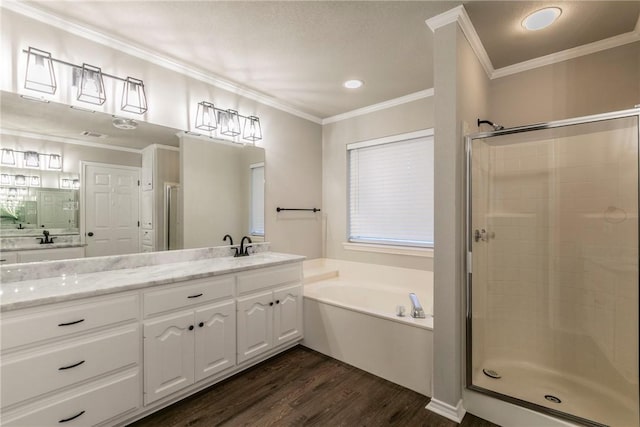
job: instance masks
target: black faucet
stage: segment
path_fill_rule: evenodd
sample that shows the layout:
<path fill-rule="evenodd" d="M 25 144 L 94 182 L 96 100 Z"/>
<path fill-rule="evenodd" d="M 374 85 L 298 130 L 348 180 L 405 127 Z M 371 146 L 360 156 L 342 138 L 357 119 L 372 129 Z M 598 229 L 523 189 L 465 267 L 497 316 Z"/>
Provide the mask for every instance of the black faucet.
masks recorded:
<path fill-rule="evenodd" d="M 223 241 L 226 241 L 228 237 L 230 244 L 230 246 L 233 246 L 233 240 L 231 235 L 227 234 L 223 237 Z M 239 256 L 238 252 L 238 248 L 236 246 L 235 251 L 234 257 L 238 257 Z"/>
<path fill-rule="evenodd" d="M 247 236 L 244 236 L 241 241 L 240 250 L 240 254 L 236 256 L 247 256 L 249 255 L 248 251 L 248 247 L 244 247 L 244 243 L 246 239 L 250 245 L 252 242 L 251 238 Z"/>
<path fill-rule="evenodd" d="M 54 243 L 53 239 L 57 238 L 55 237 L 49 237 L 50 233 L 48 230 L 44 230 L 43 232 L 44 238 L 39 238 L 37 237 L 35 238 L 40 240 L 40 244 L 50 244 Z"/>

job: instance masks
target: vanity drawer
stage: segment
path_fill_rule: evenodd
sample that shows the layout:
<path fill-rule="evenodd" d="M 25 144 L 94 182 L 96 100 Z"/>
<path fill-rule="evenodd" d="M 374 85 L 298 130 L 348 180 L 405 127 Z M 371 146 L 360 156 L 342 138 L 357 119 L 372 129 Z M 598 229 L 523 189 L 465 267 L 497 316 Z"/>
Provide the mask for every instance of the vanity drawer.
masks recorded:
<path fill-rule="evenodd" d="M 235 276 L 224 276 L 226 277 L 201 279 L 186 282 L 170 289 L 148 292 L 144 294 L 144 313 L 145 317 L 149 315 L 192 306 L 205 302 L 233 297 L 235 280 Z"/>
<path fill-rule="evenodd" d="M 3 357 L 1 368 L 1 405 L 5 407 L 36 396 L 139 362 L 139 342 L 140 338 L 137 324 L 128 327 L 82 340 L 75 343 L 57 347 L 49 346 L 43 351 L 33 351 L 27 355 L 19 354 Z"/>
<path fill-rule="evenodd" d="M 1 324 L 1 336 L 2 350 L 5 351 L 13 347 L 29 344 L 42 340 L 55 338 L 129 320 L 134 320 L 138 318 L 138 295 L 120 297 L 104 300 L 85 301 L 78 304 L 61 306 L 52 309 L 41 311 L 36 311 L 14 317 L 4 315 Z"/>
<path fill-rule="evenodd" d="M 95 425 L 110 419 L 139 407 L 141 394 L 140 387 L 139 370 L 132 371 L 108 378 L 79 388 L 60 397 L 39 402 L 24 409 L 2 414 L 2 426 L 46 426 L 63 425 L 84 426 Z"/>
<path fill-rule="evenodd" d="M 0 253 L 0 264 L 13 264 L 18 262 L 17 259 L 17 253 L 15 252 L 3 252 L 5 253 Z"/>
<path fill-rule="evenodd" d="M 282 266 L 256 270 L 238 275 L 238 293 L 243 294 L 288 283 L 301 283 L 302 273 L 301 262 L 294 265 L 281 267 Z"/>

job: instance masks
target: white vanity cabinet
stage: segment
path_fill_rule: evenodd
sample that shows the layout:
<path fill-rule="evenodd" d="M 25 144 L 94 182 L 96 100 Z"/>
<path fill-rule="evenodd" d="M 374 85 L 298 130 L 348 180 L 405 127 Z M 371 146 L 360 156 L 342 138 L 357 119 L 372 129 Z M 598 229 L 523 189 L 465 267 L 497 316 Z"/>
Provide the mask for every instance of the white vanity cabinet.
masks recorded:
<path fill-rule="evenodd" d="M 56 248 L 38 249 L 17 251 L 17 262 L 23 263 L 28 262 L 33 262 L 48 261 L 70 259 L 83 258 L 85 255 L 84 247 L 69 247 L 67 248 Z"/>
<path fill-rule="evenodd" d="M 137 294 L 108 296 L 3 313 L 1 328 L 2 357 L 0 365 L 2 426 L 35 425 L 54 425 L 74 421 L 76 425 L 95 425 L 133 411 L 141 406 L 139 302 Z"/>
<path fill-rule="evenodd" d="M 144 321 L 145 405 L 164 397 L 193 384 L 234 367 L 236 363 L 236 307 L 233 295 L 235 284 L 235 277 L 231 275 L 213 279 L 205 279 L 187 282 L 165 290 L 146 293 L 144 297 L 144 310 L 150 317 L 154 314 L 179 309 L 183 309 L 175 313 Z M 194 307 L 187 310 L 184 307 Z"/>
<path fill-rule="evenodd" d="M 286 267 L 279 267 L 244 273 L 238 276 L 238 291 L 240 295 L 247 294 L 238 298 L 237 302 L 238 316 L 237 336 L 238 346 L 238 364 L 263 354 L 274 348 L 302 337 L 303 327 L 302 323 L 303 289 L 301 283 L 301 270 L 299 265 Z"/>

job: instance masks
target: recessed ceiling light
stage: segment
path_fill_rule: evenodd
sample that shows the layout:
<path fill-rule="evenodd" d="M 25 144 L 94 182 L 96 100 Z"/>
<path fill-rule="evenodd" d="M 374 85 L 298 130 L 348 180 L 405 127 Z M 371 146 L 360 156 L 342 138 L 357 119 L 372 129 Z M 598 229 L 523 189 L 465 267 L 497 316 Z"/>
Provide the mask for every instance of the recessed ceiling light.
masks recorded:
<path fill-rule="evenodd" d="M 543 8 L 528 15 L 522 22 L 523 27 L 527 29 L 532 31 L 536 31 L 547 27 L 555 22 L 562 12 L 561 8 L 555 7 L 551 7 L 547 8 Z"/>
<path fill-rule="evenodd" d="M 343 85 L 344 87 L 350 89 L 355 89 L 359 88 L 363 85 L 363 81 L 359 80 L 348 80 L 343 83 Z"/>

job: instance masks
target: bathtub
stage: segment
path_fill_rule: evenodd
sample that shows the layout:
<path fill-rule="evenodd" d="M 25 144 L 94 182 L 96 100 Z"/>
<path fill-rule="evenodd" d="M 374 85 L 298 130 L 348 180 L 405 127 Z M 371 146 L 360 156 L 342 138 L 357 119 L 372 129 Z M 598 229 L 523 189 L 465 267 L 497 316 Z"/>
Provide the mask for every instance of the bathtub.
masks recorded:
<path fill-rule="evenodd" d="M 431 396 L 433 345 L 433 277 L 431 272 L 425 271 L 327 259 L 317 259 L 304 262 L 304 336 L 303 345 L 339 360 L 427 396 Z M 408 295 L 411 291 L 417 295 L 427 315 L 426 319 L 415 319 L 409 316 L 411 305 Z M 398 304 L 406 307 L 406 314 L 403 318 L 395 315 Z"/>

